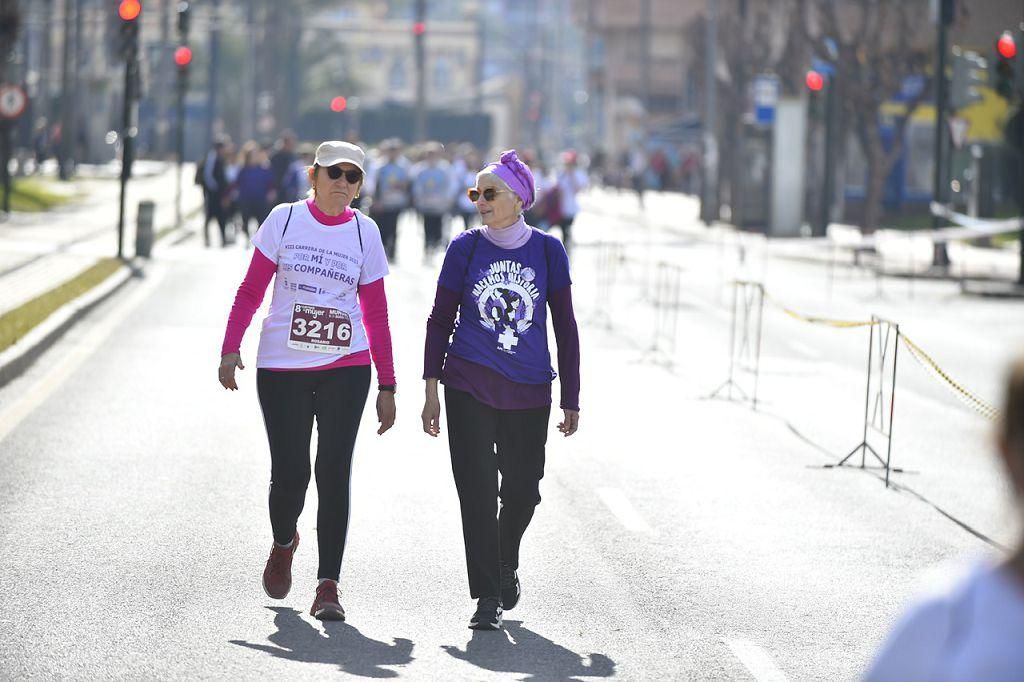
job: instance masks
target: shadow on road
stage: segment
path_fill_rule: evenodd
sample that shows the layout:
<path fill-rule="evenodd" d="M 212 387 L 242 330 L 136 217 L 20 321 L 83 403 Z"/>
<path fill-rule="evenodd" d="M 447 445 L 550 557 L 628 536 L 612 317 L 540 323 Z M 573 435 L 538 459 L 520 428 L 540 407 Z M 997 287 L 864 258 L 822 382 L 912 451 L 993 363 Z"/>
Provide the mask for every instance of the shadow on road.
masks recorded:
<path fill-rule="evenodd" d="M 615 671 L 615 662 L 603 654 L 593 653 L 583 657 L 522 626 L 522 622 L 504 620 L 504 631 L 491 632 L 475 631 L 463 650 L 453 646 L 444 646 L 445 651 L 454 657 L 490 671 L 531 675 L 525 680 L 567 680 L 577 676 L 596 677 L 611 677 Z"/>
<path fill-rule="evenodd" d="M 277 631 L 268 636 L 269 644 L 252 643 L 240 640 L 229 640 L 232 644 L 265 652 L 277 657 L 294 661 L 335 665 L 342 671 L 352 675 L 375 678 L 390 678 L 399 676 L 397 671 L 387 669 L 383 666 L 405 665 L 412 661 L 413 641 L 398 637 L 390 644 L 365 637 L 354 627 L 343 622 L 326 622 L 322 632 L 302 618 L 299 611 L 282 607 L 267 607 L 276 613 L 274 620 Z"/>

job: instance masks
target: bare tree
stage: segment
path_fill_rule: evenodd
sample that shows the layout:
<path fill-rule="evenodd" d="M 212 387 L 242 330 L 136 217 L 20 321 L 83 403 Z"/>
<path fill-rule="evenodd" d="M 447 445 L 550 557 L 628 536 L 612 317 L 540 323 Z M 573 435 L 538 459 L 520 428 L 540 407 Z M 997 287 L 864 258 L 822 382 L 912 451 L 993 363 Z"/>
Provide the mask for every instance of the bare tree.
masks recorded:
<path fill-rule="evenodd" d="M 918 106 L 930 96 L 932 78 L 927 70 L 931 54 L 928 33 L 928 0 L 799 0 L 801 18 L 807 40 L 821 56 L 828 55 L 832 50 L 828 43 L 833 40 L 835 51 L 835 79 L 841 88 L 843 109 L 867 164 L 866 188 L 861 226 L 863 232 L 871 234 L 879 225 L 885 180 L 904 151 L 907 126 Z M 896 99 L 903 99 L 902 111 L 894 115 L 885 113 L 884 105 Z M 890 123 L 892 134 L 888 146 L 882 136 L 882 122 Z M 907 88 L 908 76 L 920 76 L 917 88 Z"/>

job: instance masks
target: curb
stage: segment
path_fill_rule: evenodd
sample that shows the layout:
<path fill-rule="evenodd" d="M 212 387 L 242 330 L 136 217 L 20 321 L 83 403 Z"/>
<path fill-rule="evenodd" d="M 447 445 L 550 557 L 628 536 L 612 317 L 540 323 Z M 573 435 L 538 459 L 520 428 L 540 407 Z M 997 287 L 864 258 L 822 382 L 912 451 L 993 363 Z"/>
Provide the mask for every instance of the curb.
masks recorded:
<path fill-rule="evenodd" d="M 121 268 L 91 290 L 70 301 L 53 313 L 12 346 L 0 354 L 0 387 L 5 386 L 25 372 L 43 351 L 50 347 L 82 317 L 122 288 L 135 274 L 136 270 L 126 263 Z"/>

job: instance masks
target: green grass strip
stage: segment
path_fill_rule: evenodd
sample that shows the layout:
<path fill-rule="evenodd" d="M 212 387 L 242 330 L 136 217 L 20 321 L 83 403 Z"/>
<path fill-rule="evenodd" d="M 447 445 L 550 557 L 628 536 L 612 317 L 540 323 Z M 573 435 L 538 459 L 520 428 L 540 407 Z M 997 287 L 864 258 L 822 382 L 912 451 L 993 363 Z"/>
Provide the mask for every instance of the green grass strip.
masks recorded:
<path fill-rule="evenodd" d="M 122 261 L 116 258 L 103 258 L 74 278 L 1 315 L 0 316 L 0 352 L 4 351 L 62 306 L 100 284 L 111 275 L 122 267 Z"/>
<path fill-rule="evenodd" d="M 13 183 L 10 204 L 12 210 L 27 212 L 39 212 L 48 210 L 56 206 L 70 202 L 76 198 L 74 194 L 61 193 L 55 192 L 48 188 L 45 183 L 39 180 L 30 178 L 15 178 Z"/>

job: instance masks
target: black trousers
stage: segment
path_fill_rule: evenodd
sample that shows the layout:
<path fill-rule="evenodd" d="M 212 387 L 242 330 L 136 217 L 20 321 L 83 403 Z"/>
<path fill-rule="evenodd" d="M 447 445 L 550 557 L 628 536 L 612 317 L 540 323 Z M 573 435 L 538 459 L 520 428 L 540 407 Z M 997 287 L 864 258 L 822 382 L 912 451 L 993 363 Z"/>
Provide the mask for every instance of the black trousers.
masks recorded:
<path fill-rule="evenodd" d="M 394 210 L 378 210 L 373 212 L 373 217 L 379 228 L 387 257 L 389 262 L 394 262 L 395 258 L 398 219 L 402 211 L 399 209 Z"/>
<path fill-rule="evenodd" d="M 442 239 L 443 224 L 444 214 L 434 214 L 424 213 L 423 218 L 425 241 L 425 252 L 429 254 L 439 249 L 441 245 Z"/>
<path fill-rule="evenodd" d="M 473 599 L 500 595 L 500 564 L 505 561 L 518 569 L 520 542 L 540 501 L 539 484 L 543 475 L 550 406 L 518 410 L 498 410 L 482 403 L 468 393 L 445 387 L 445 402 L 453 473 L 460 501 L 470 592 Z M 500 514 L 498 507 L 499 496 L 501 501 Z"/>
<path fill-rule="evenodd" d="M 210 240 L 208 228 L 211 220 L 215 220 L 220 233 L 222 246 L 227 243 L 227 213 L 226 209 L 222 204 L 222 196 L 220 192 L 204 190 L 204 199 L 205 213 L 203 229 L 204 239 L 204 244 L 210 246 Z"/>
<path fill-rule="evenodd" d="M 310 445 L 314 416 L 317 424 L 318 442 L 315 464 L 316 481 L 319 500 L 317 523 L 319 558 L 318 578 L 338 580 L 347 536 L 352 455 L 359 425 L 369 390 L 371 372 L 369 365 L 318 371 L 274 371 L 263 369 L 257 370 L 257 388 L 269 442 L 272 466 L 269 499 L 270 518 L 275 542 L 285 545 L 292 540 L 303 507 L 310 476 Z"/>

